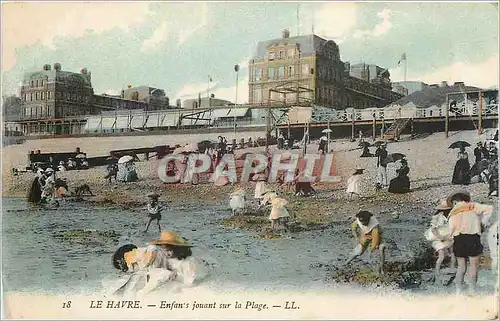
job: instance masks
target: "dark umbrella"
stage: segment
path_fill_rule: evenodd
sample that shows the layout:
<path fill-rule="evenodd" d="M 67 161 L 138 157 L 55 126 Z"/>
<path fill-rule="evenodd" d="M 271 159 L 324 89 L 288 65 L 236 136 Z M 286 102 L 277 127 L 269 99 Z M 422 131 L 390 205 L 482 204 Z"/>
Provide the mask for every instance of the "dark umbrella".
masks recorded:
<path fill-rule="evenodd" d="M 359 146 L 364 148 L 366 145 L 366 147 L 370 147 L 371 146 L 369 142 L 363 141 L 364 142 L 360 142 L 359 145 Z"/>
<path fill-rule="evenodd" d="M 378 147 L 382 145 L 384 145 L 387 143 L 383 141 L 377 141 L 372 145 Z"/>
<path fill-rule="evenodd" d="M 458 141 L 453 143 L 448 147 L 452 149 L 459 148 L 463 148 L 472 146 L 467 142 L 463 141 Z"/>
<path fill-rule="evenodd" d="M 399 153 L 393 153 L 389 155 L 388 156 L 385 161 L 387 163 L 395 162 L 402 159 L 406 158 L 406 155 Z"/>

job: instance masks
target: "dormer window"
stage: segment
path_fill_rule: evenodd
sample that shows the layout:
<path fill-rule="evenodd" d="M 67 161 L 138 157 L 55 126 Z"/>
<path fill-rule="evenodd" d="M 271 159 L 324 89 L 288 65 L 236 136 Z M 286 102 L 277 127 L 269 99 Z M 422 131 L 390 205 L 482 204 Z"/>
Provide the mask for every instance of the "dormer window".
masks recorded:
<path fill-rule="evenodd" d="M 269 61 L 271 61 L 275 60 L 275 52 L 269 52 Z"/>

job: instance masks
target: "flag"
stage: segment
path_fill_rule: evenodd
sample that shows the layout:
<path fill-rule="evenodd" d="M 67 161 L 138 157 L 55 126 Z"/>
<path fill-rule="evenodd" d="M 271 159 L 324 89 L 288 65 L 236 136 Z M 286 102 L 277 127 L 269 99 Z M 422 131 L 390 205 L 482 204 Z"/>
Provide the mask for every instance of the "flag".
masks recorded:
<path fill-rule="evenodd" d="M 406 53 L 403 53 L 399 61 L 398 62 L 398 66 L 400 65 L 402 61 L 406 61 Z"/>

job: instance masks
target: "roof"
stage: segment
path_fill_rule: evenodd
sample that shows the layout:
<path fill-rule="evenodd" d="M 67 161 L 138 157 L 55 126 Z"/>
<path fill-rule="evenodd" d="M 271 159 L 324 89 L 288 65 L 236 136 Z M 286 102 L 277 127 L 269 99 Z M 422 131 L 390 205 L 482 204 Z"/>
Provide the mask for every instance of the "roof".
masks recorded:
<path fill-rule="evenodd" d="M 249 108 L 234 108 L 230 109 L 214 109 L 212 114 L 211 117 L 212 119 L 221 118 L 243 117 L 247 116 L 248 110 Z"/>
<path fill-rule="evenodd" d="M 268 46 L 275 43 L 277 44 L 281 42 L 296 43 L 300 44 L 301 55 L 308 55 L 312 54 L 316 51 L 320 51 L 322 43 L 323 44 L 329 41 L 316 35 L 305 35 L 303 36 L 299 36 L 287 38 L 278 38 L 259 42 L 255 54 L 252 58 L 258 60 L 265 59 L 268 51 Z"/>
<path fill-rule="evenodd" d="M 465 91 L 478 91 L 482 89 L 472 86 L 461 86 L 454 84 L 453 86 L 437 87 L 426 87 L 422 89 L 424 90 L 417 91 L 394 102 L 390 105 L 398 105 L 403 106 L 411 102 L 418 108 L 427 108 L 434 105 L 439 106 L 446 103 L 447 95 L 449 93 L 453 93 Z M 461 101 L 464 99 L 459 95 L 453 99 L 457 101 Z"/>

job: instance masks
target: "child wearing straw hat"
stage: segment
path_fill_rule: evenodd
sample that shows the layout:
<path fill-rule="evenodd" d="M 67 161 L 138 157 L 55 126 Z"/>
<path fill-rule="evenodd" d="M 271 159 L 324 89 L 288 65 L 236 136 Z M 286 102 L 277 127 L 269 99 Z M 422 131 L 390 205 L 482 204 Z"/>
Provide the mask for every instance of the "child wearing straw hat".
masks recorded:
<path fill-rule="evenodd" d="M 450 257 L 450 267 L 455 270 L 456 263 L 456 259 L 452 250 L 453 242 L 450 238 L 449 233 L 449 214 L 451 210 L 451 207 L 446 200 L 441 200 L 439 205 L 436 207 L 436 211 L 431 220 L 430 227 L 426 232 L 425 236 L 427 240 L 432 242 L 432 246 L 438 254 L 435 269 L 435 274 L 436 282 L 439 278 L 440 274 L 441 265 L 447 253 Z"/>
<path fill-rule="evenodd" d="M 159 195 L 155 193 L 151 193 L 146 196 L 149 198 L 147 206 L 148 216 L 149 221 L 148 221 L 146 229 L 144 233 L 148 233 L 147 232 L 152 221 L 156 220 L 159 230 L 160 233 L 161 231 L 160 221 L 161 219 L 161 212 L 162 208 L 160 206 L 158 202 Z"/>
<path fill-rule="evenodd" d="M 240 188 L 238 188 L 231 194 L 230 195 L 230 199 L 229 204 L 231 208 L 233 215 L 238 211 L 244 210 L 245 208 L 245 204 L 246 198 L 245 200 L 246 193 L 244 189 Z"/>
<path fill-rule="evenodd" d="M 202 278 L 207 275 L 208 271 L 206 268 L 207 263 L 196 259 L 192 256 L 191 245 L 175 231 L 163 231 L 159 239 L 152 242 L 145 248 L 138 248 L 134 245 L 128 244 L 117 250 L 113 257 L 113 264 L 116 268 L 126 272 L 130 270 L 135 274 L 117 291 L 119 295 L 127 292 L 126 288 L 133 288 L 127 290 L 133 292 L 150 292 L 169 281 L 174 281 L 188 285 L 194 283 L 194 281 Z M 146 282 L 136 282 L 137 277 L 144 278 Z M 145 284 L 145 285 L 137 287 L 136 284 Z"/>
<path fill-rule="evenodd" d="M 347 184 L 347 189 L 346 191 L 348 195 L 349 200 L 353 199 L 354 194 L 361 196 L 360 183 L 362 178 L 361 174 L 362 176 L 364 169 L 362 169 L 358 167 L 351 177 L 348 179 Z"/>

